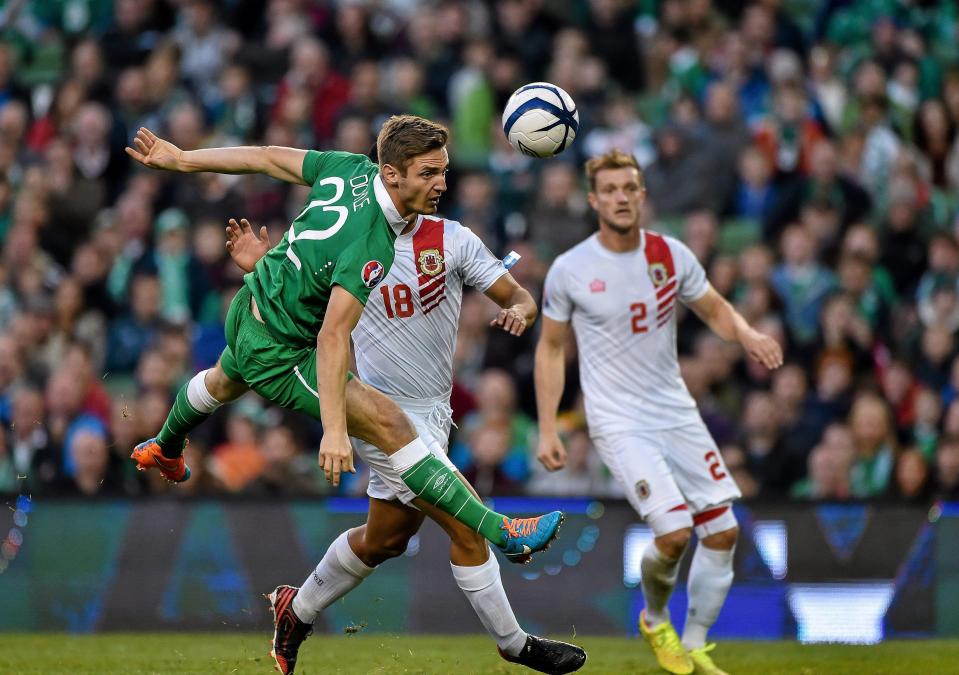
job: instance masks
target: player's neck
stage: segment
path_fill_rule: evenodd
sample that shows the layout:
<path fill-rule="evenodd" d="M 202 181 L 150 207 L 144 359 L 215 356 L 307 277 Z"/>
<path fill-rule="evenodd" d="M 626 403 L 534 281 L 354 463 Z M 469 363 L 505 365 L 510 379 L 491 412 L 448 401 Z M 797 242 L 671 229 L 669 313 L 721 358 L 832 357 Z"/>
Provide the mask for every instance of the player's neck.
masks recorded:
<path fill-rule="evenodd" d="M 389 197 L 397 211 L 403 219 L 407 221 L 407 225 L 403 232 L 406 233 L 415 224 L 418 214 L 408 209 L 399 196 L 398 190 L 388 185 L 384 180 L 383 184 Z"/>
<path fill-rule="evenodd" d="M 640 229 L 638 226 L 623 230 L 601 222 L 598 234 L 599 243 L 605 248 L 613 252 L 620 253 L 628 252 L 638 249 L 640 242 Z"/>

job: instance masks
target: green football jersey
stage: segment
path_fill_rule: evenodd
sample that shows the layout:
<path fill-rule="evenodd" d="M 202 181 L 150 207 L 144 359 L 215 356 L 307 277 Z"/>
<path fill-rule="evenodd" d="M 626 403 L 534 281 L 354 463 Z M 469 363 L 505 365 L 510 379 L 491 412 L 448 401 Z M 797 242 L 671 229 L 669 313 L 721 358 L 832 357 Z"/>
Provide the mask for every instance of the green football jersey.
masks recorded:
<path fill-rule="evenodd" d="M 309 151 L 304 160 L 302 171 L 304 181 L 311 187 L 309 199 L 280 242 L 270 250 L 243 279 L 252 293 L 264 322 L 276 337 L 293 345 L 313 346 L 324 318 L 333 285 L 340 285 L 365 305 L 372 289 L 386 277 L 394 258 L 394 242 L 403 222 L 381 184 L 377 191 L 378 167 L 365 156 L 351 153 Z"/>

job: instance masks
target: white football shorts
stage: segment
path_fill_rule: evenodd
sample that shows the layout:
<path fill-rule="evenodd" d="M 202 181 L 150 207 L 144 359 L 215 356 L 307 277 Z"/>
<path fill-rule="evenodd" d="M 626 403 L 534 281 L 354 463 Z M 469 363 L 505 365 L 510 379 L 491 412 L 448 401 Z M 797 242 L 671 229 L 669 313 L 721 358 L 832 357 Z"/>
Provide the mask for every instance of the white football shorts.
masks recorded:
<path fill-rule="evenodd" d="M 598 434 L 593 437 L 594 444 L 602 459 L 614 476 L 623 486 L 627 499 L 658 537 L 686 527 L 695 527 L 698 536 L 702 537 L 729 529 L 736 524 L 728 503 L 741 497 L 738 487 L 726 468 L 715 442 L 701 420 L 678 428 L 645 432 L 635 431 Z"/>
<path fill-rule="evenodd" d="M 432 453 L 454 471 L 458 470 L 447 457 L 449 435 L 452 422 L 451 411 L 447 402 L 417 401 L 405 399 L 401 401 L 394 399 L 413 424 L 419 435 Z M 351 438 L 353 448 L 356 453 L 370 468 L 370 477 L 367 491 L 368 497 L 386 500 L 398 500 L 407 505 L 417 497 L 405 484 L 390 463 L 387 455 L 373 445 L 359 439 Z"/>

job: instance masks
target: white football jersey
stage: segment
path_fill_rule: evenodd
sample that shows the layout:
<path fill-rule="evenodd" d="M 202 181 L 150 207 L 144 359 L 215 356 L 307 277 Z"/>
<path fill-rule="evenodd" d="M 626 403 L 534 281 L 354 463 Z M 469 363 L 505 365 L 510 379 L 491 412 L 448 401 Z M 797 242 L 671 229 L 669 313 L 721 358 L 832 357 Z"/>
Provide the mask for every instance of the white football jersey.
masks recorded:
<path fill-rule="evenodd" d="M 413 230 L 396 238 L 394 262 L 387 276 L 373 291 L 352 335 L 358 373 L 361 380 L 394 398 L 447 401 L 452 389 L 453 358 L 464 284 L 484 292 L 507 271 L 501 261 L 497 259 L 473 232 L 456 221 L 420 216 Z"/>
<path fill-rule="evenodd" d="M 690 302 L 701 298 L 710 288 L 703 268 L 688 247 L 673 238 L 642 230 L 639 249 L 620 254 L 602 247 L 596 233 L 557 258 L 550 269 L 545 282 L 543 314 L 553 320 L 573 323 L 579 353 L 581 382 L 585 398 L 586 413 L 592 435 L 631 430 L 663 430 L 700 421 L 698 410 L 682 379 L 677 356 L 675 306 L 677 301 Z"/>

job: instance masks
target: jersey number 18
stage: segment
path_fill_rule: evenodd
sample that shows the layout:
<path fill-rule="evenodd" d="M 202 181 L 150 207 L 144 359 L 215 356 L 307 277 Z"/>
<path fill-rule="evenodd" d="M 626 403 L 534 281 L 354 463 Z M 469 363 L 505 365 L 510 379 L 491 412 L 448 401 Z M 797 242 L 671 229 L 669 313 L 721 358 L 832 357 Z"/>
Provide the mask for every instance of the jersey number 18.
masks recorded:
<path fill-rule="evenodd" d="M 391 287 L 386 285 L 380 286 L 380 291 L 383 297 L 386 314 L 389 319 L 411 317 L 414 311 L 413 296 L 410 287 L 404 284 L 396 284 Z"/>

